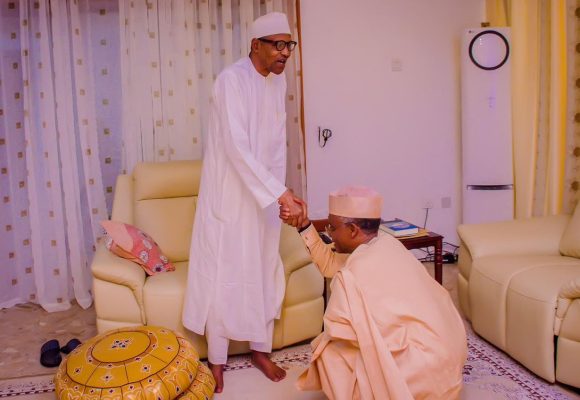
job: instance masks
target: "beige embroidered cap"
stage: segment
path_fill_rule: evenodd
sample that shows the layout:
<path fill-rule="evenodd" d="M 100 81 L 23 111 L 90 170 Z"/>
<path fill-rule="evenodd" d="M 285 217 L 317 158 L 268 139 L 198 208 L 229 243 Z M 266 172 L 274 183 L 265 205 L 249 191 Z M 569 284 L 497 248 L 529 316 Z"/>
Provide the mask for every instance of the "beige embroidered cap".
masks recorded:
<path fill-rule="evenodd" d="M 368 218 L 370 219 L 381 218 L 382 205 L 383 201 L 382 197 L 375 191 L 369 188 L 360 186 L 347 186 L 329 194 L 329 213 L 335 215 L 350 218 Z"/>

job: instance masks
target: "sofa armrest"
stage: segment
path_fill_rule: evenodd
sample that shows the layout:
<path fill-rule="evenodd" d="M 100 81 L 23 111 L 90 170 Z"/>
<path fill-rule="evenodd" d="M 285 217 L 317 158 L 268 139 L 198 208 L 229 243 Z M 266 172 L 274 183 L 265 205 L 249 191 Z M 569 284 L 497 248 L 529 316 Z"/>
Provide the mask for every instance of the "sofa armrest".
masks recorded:
<path fill-rule="evenodd" d="M 566 316 L 566 314 L 571 303 L 576 299 L 580 298 L 580 277 L 567 283 L 561 287 L 558 296 L 556 310 L 556 314 L 554 322 L 554 333 L 557 337 L 559 335 L 561 326 Z"/>
<path fill-rule="evenodd" d="M 112 220 L 129 224 L 133 224 L 133 177 L 130 175 L 118 175 L 116 182 L 112 210 L 111 220 Z"/>
<path fill-rule="evenodd" d="M 532 255 L 536 254 L 553 255 L 558 255 L 560 240 L 570 218 L 569 215 L 550 216 L 490 223 L 460 225 L 457 229 L 460 238 L 467 248 L 473 259 L 485 256 L 498 255 Z"/>
<path fill-rule="evenodd" d="M 305 247 L 302 239 L 296 228 L 283 224 L 281 230 L 279 251 L 284 267 L 287 282 L 291 273 L 309 264 L 313 261 Z"/>
<path fill-rule="evenodd" d="M 143 297 L 143 289 L 145 282 L 146 274 L 142 267 L 131 261 L 119 257 L 111 253 L 105 246 L 102 240 L 96 247 L 96 251 L 91 266 L 93 276 L 98 279 L 120 285 L 124 285 L 131 289 L 141 310 L 141 319 L 146 322 Z"/>

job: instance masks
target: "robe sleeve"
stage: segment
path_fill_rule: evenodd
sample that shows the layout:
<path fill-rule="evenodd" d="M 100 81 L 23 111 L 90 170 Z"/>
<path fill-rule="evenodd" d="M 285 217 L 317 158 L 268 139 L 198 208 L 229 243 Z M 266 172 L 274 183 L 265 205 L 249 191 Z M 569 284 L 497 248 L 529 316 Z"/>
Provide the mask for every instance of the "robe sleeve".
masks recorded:
<path fill-rule="evenodd" d="M 307 229 L 301 232 L 301 236 L 306 246 L 309 251 L 314 262 L 324 277 L 332 278 L 336 272 L 344 266 L 349 254 L 337 253 L 332 250 L 331 246 L 324 243 L 319 236 L 313 224 L 311 224 Z"/>
<path fill-rule="evenodd" d="M 215 83 L 214 92 L 214 100 L 220 123 L 223 131 L 226 155 L 235 167 L 241 179 L 257 201 L 260 207 L 264 208 L 274 203 L 287 189 L 264 165 L 255 158 L 251 151 L 248 131 L 249 105 L 245 102 L 240 85 L 235 76 L 228 74 L 222 74 Z"/>

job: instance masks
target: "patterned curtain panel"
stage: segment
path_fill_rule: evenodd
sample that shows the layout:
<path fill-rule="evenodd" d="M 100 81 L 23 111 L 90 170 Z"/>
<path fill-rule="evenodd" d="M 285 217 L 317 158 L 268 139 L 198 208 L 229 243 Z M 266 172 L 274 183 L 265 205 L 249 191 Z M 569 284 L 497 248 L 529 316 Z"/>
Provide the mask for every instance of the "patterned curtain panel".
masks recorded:
<path fill-rule="evenodd" d="M 568 53 L 570 56 L 568 59 L 568 90 L 569 98 L 567 114 L 567 132 L 568 152 L 571 156 L 567 158 L 566 171 L 566 181 L 564 197 L 564 204 L 567 210 L 572 211 L 580 198 L 580 0 L 568 0 L 567 32 L 570 39 L 568 42 Z"/>
<path fill-rule="evenodd" d="M 96 241 L 102 232 L 98 221 L 108 218 L 116 176 L 142 160 L 202 159 L 202 147 L 213 80 L 223 68 L 249 52 L 247 33 L 253 19 L 269 11 L 285 11 L 298 39 L 295 0 L 188 0 L 146 1 L 102 0 L 0 0 L 0 197 L 0 309 L 24 302 L 40 303 L 48 312 L 67 309 L 73 299 L 86 308 L 92 303 L 90 265 Z M 286 68 L 288 83 L 287 111 L 288 119 L 288 186 L 305 198 L 303 138 L 300 129 L 300 55 L 298 47 Z"/>
<path fill-rule="evenodd" d="M 101 151 L 100 146 L 106 146 L 106 138 L 99 134 L 99 124 L 107 120 L 98 116 L 96 84 L 99 80 L 95 66 L 95 31 L 90 30 L 97 22 L 89 1 L 2 1 L 0 5 L 0 80 L 0 149 L 2 202 L 0 213 L 0 237 L 2 251 L 0 257 L 0 308 L 27 301 L 38 302 L 48 311 L 67 309 L 72 298 L 86 308 L 92 303 L 89 266 L 95 240 L 100 232 L 98 221 L 107 218 Z M 108 27 L 101 26 L 103 33 Z"/>
<path fill-rule="evenodd" d="M 511 26 L 512 44 L 512 112 L 514 149 L 515 203 L 516 217 L 521 218 L 570 212 L 575 202 L 569 194 L 574 175 L 572 161 L 576 141 L 570 131 L 573 127 L 571 107 L 577 107 L 574 95 L 570 90 L 575 72 L 571 67 L 576 65 L 569 60 L 574 57 L 574 38 L 569 27 L 571 13 L 574 13 L 576 0 L 486 0 L 487 18 L 493 26 Z"/>
<path fill-rule="evenodd" d="M 532 201 L 530 205 L 533 216 L 552 215 L 562 213 L 564 209 L 563 197 L 564 193 L 566 160 L 569 156 L 566 134 L 567 88 L 568 60 L 566 22 L 566 0 L 550 1 L 540 1 L 537 8 L 539 15 L 538 31 L 539 37 L 539 63 L 538 132 L 536 145 L 535 166 L 533 173 Z M 524 23 L 530 22 L 514 15 L 514 20 Z"/>
<path fill-rule="evenodd" d="M 123 171 L 130 171 L 138 161 L 159 161 L 202 158 L 203 139 L 206 131 L 211 89 L 216 76 L 223 68 L 249 53 L 249 41 L 248 32 L 253 20 L 269 11 L 282 11 L 286 13 L 297 38 L 295 1 L 251 0 L 205 0 L 189 1 L 185 0 L 147 1 L 120 0 L 123 108 L 123 127 L 122 131 Z M 300 128 L 300 59 L 298 50 L 293 55 L 286 71 L 288 82 L 287 113 L 288 117 L 288 184 L 300 196 L 305 196 L 303 164 L 303 146 Z"/>
<path fill-rule="evenodd" d="M 304 140 L 301 108 L 302 102 L 302 90 L 301 57 L 300 47 L 298 45 L 291 59 L 291 62 L 286 64 L 286 75 L 288 80 L 286 108 L 287 114 L 287 139 L 288 143 L 287 162 L 287 172 L 286 183 L 289 188 L 293 189 L 298 196 L 305 199 L 307 194 L 305 168 Z M 288 15 L 290 25 L 293 30 L 293 37 L 299 42 L 298 31 L 298 16 L 296 8 L 296 1 L 290 0 L 283 3 L 281 10 Z M 271 1 L 267 1 L 266 4 L 274 3 Z"/>

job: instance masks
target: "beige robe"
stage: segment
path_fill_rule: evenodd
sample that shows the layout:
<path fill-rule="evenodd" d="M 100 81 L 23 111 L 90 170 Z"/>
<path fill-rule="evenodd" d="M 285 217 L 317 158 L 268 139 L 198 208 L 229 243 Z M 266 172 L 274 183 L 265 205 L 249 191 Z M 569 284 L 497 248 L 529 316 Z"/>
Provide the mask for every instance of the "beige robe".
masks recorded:
<path fill-rule="evenodd" d="M 300 390 L 322 390 L 331 399 L 378 399 L 457 399 L 462 386 L 462 369 L 467 356 L 466 335 L 462 321 L 447 291 L 428 274 L 422 264 L 396 239 L 389 235 L 381 235 L 366 244 L 360 246 L 349 256 L 333 253 L 319 238 L 314 228 L 310 227 L 301 234 L 315 261 L 325 277 L 335 273 L 331 286 L 332 293 L 324 318 L 324 331 L 312 342 L 313 355 L 310 367 L 299 378 L 297 385 Z"/>

